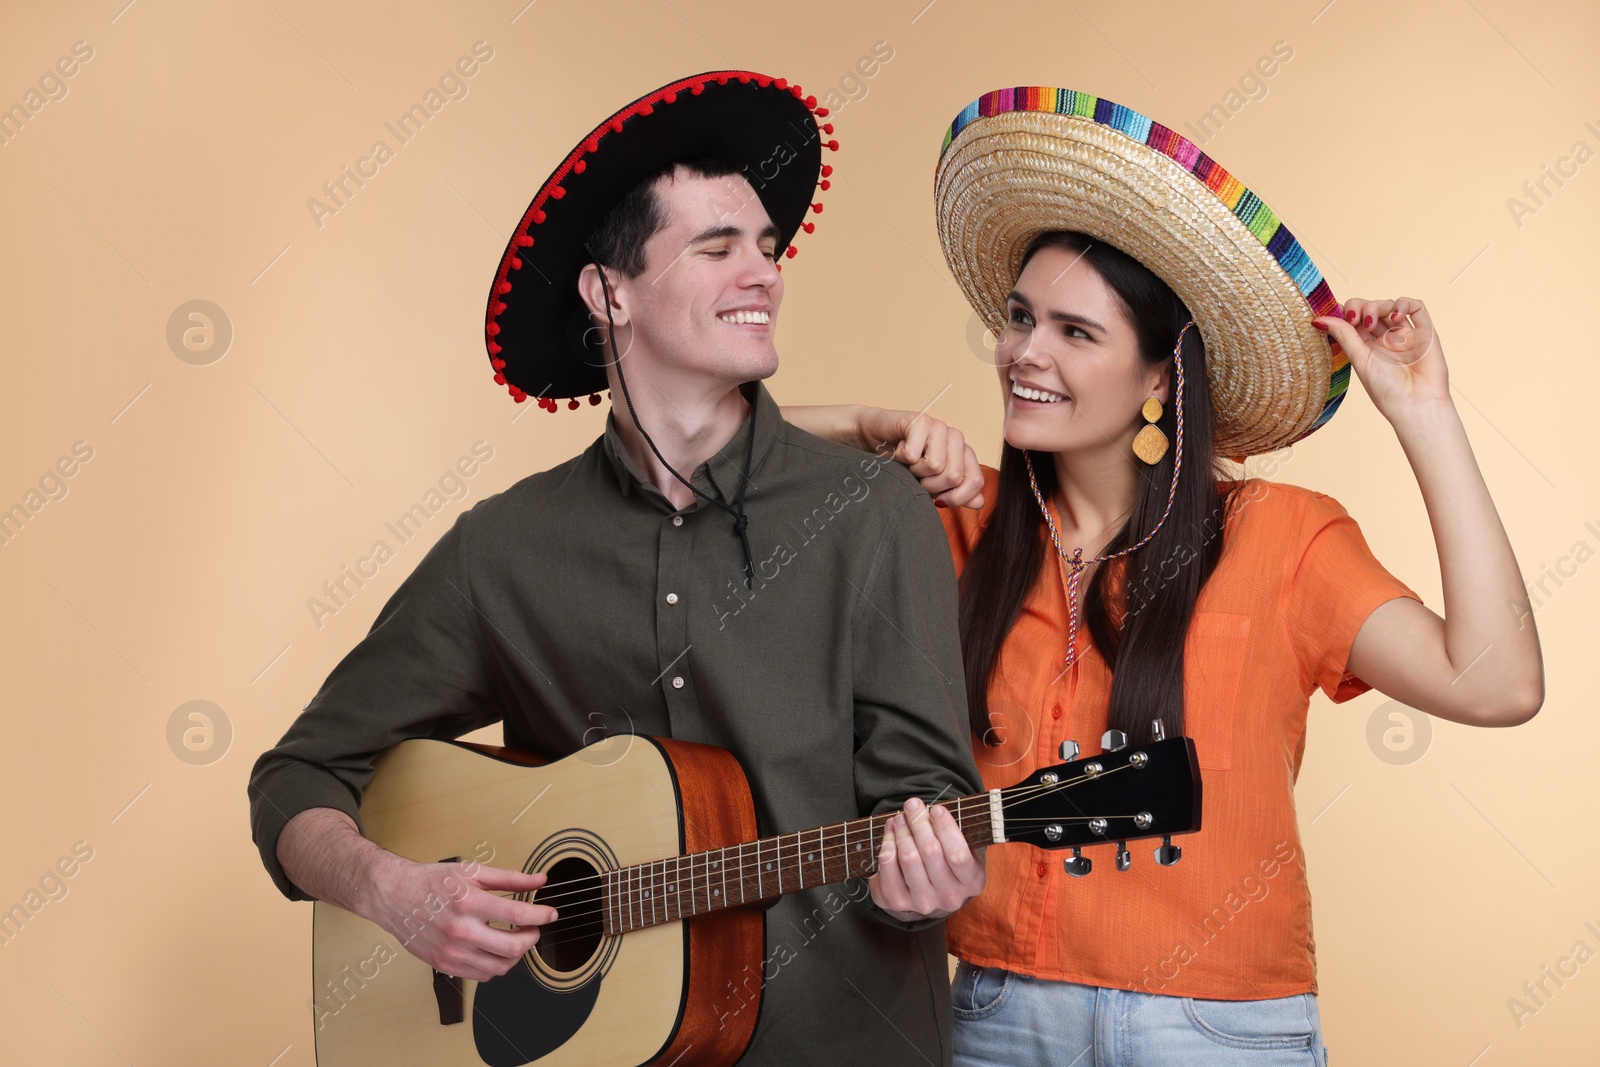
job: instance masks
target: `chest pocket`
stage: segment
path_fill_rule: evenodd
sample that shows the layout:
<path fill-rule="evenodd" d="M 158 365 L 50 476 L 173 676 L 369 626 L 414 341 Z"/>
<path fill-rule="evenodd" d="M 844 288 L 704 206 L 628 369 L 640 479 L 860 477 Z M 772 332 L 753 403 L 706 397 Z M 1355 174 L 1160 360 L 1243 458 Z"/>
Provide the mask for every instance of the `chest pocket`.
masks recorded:
<path fill-rule="evenodd" d="M 1238 690 L 1246 656 L 1251 620 L 1249 616 L 1212 612 L 1196 612 L 1192 616 L 1185 647 L 1185 708 L 1186 732 L 1194 741 L 1201 770 L 1229 770 L 1232 764 Z"/>

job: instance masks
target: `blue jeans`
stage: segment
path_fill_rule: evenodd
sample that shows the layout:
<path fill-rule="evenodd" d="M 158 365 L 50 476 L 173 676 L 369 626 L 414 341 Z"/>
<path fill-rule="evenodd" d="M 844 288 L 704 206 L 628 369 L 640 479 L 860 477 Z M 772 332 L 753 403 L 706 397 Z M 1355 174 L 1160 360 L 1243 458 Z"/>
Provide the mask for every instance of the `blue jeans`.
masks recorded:
<path fill-rule="evenodd" d="M 1047 1064 L 1056 1067 L 1164 1067 L 1169 1064 L 1262 1067 L 1328 1067 L 1316 998 L 1310 994 L 1255 1001 L 1222 1001 L 1150 994 L 1032 977 L 996 968 L 980 968 L 959 960 L 953 987 L 955 1067 L 1018 1067 Z"/>

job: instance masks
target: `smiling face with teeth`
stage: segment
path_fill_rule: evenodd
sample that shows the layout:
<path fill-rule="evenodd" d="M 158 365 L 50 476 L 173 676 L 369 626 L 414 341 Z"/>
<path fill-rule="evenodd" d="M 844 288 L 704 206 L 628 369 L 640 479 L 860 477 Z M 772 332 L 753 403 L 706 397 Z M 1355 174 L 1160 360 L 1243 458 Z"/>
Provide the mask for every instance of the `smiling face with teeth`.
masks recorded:
<path fill-rule="evenodd" d="M 1048 245 L 1038 249 L 1026 263 L 1006 304 L 1007 322 L 996 343 L 995 358 L 1005 409 L 1005 440 L 1016 448 L 1061 453 L 1116 453 L 1118 463 L 1131 456 L 1132 440 L 1144 423 L 1138 409 L 1153 394 L 1166 405 L 1169 362 L 1152 367 L 1141 360 L 1136 332 L 1118 295 L 1078 252 Z"/>
<path fill-rule="evenodd" d="M 654 191 L 664 224 L 644 243 L 644 269 L 634 278 L 615 270 L 608 272 L 618 345 L 633 390 L 640 391 L 637 382 L 680 395 L 685 390 L 720 392 L 742 383 L 771 377 L 779 363 L 773 339 L 784 282 L 776 267 L 777 230 L 749 182 L 738 174 L 702 178 L 682 170 L 658 180 Z M 591 266 L 580 279 L 580 288 L 597 322 L 605 323 L 604 298 Z"/>

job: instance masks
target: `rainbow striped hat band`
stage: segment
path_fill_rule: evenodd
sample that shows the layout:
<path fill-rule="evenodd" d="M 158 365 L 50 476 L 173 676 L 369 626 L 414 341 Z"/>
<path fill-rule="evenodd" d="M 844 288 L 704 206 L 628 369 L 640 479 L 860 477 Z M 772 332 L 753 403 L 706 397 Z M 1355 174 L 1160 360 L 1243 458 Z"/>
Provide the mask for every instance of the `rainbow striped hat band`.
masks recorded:
<path fill-rule="evenodd" d="M 989 328 L 998 332 L 1005 319 L 1005 304 L 1028 244 L 1041 233 L 1058 230 L 1080 231 L 1132 255 L 1164 280 L 1187 305 L 1205 340 L 1219 455 L 1241 457 L 1275 450 L 1307 436 L 1333 416 L 1349 386 L 1350 362 L 1334 340 L 1311 325 L 1314 317 L 1340 313 L 1326 280 L 1296 238 L 1265 203 L 1188 139 L 1132 109 L 1086 93 L 1052 87 L 1018 87 L 987 92 L 962 110 L 945 133 L 934 183 L 937 223 L 946 260 L 969 301 Z"/>

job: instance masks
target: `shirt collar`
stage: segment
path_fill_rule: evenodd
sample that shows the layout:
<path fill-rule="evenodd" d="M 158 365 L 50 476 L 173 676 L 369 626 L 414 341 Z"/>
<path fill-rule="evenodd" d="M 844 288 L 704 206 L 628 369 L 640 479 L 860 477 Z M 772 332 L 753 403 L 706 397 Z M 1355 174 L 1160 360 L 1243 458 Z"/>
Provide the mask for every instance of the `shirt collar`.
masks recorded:
<path fill-rule="evenodd" d="M 778 406 L 762 381 L 744 383 L 740 388 L 751 405 L 751 412 L 724 446 L 688 476 L 692 484 L 702 491 L 730 505 L 737 500 L 749 445 L 750 419 L 755 419 L 753 454 L 747 498 L 756 487 L 754 479 L 783 423 Z M 618 429 L 618 419 L 626 417 L 615 405 L 608 416 L 604 438 L 604 451 L 617 478 L 620 491 L 625 497 L 638 488 L 660 497 L 659 493 L 639 476 Z M 697 497 L 685 510 L 693 510 L 703 505 L 704 501 Z"/>

